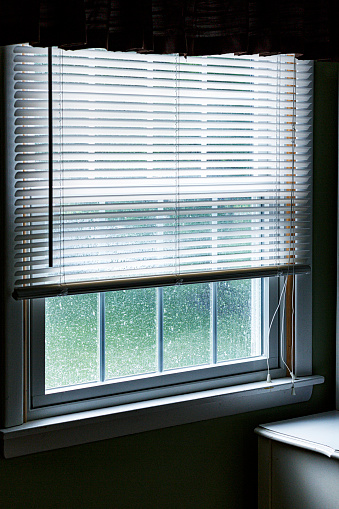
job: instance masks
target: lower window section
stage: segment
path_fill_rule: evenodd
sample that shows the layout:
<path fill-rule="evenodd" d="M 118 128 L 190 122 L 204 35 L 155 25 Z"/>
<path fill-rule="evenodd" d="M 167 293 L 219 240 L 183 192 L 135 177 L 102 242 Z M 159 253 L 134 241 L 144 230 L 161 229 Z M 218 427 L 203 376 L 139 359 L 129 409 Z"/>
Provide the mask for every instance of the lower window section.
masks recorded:
<path fill-rule="evenodd" d="M 257 358 L 264 355 L 263 329 L 268 320 L 268 307 L 265 303 L 265 280 L 243 280 L 118 291 L 106 293 L 56 297 L 45 300 L 44 311 L 45 391 L 49 392 L 64 387 L 65 389 L 84 384 L 125 381 L 132 377 L 166 374 L 206 367 L 219 366 L 243 359 Z"/>

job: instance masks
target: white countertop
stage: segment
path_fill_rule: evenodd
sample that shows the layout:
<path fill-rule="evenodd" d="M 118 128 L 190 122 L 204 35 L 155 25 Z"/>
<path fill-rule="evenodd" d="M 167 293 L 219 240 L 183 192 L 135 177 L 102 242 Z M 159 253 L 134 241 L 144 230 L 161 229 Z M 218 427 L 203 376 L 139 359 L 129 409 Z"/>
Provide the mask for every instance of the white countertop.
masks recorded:
<path fill-rule="evenodd" d="M 335 458 L 339 460 L 339 411 L 330 411 L 309 416 L 271 423 L 263 424 L 256 428 L 255 432 L 260 435 L 269 439 L 281 442 L 298 447 L 300 447 L 321 453 L 329 457 Z"/>

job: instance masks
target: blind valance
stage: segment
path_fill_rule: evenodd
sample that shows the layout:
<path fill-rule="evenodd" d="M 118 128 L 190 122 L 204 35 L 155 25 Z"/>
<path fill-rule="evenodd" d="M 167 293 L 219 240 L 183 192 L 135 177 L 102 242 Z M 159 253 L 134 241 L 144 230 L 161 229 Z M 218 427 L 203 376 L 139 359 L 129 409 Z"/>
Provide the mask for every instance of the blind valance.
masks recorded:
<path fill-rule="evenodd" d="M 89 50 L 70 52 L 53 49 L 53 144 L 54 174 L 53 207 L 53 267 L 48 266 L 48 78 L 47 50 L 18 45 L 14 50 L 15 71 L 16 197 L 15 225 L 16 239 L 16 297 L 27 297 L 127 287 L 175 283 L 256 275 L 289 270 L 290 265 L 304 269 L 310 258 L 312 103 L 312 64 L 286 55 L 263 58 L 257 56 L 237 57 L 229 55 L 185 58 L 174 55 L 147 55 Z"/>
<path fill-rule="evenodd" d="M 339 6 L 336 0 L 326 0 L 319 2 L 300 0 L 162 0 L 38 0 L 18 0 L 14 2 L 0 0 L 0 45 L 27 43 L 40 46 L 57 46 L 65 48 L 103 48 L 115 51 L 138 51 L 170 54 L 177 52 L 182 54 L 197 55 L 233 53 L 259 54 L 295 53 L 306 59 L 320 59 L 339 60 L 339 42 L 337 26 Z"/>

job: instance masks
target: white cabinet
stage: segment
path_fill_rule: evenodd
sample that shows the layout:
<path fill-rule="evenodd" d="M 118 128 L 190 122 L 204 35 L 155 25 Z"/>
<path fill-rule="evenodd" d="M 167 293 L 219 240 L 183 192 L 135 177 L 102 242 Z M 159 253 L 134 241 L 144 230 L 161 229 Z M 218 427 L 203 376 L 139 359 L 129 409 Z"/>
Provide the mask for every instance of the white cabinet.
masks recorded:
<path fill-rule="evenodd" d="M 257 428 L 256 432 L 259 436 L 259 505 L 259 509 L 339 509 L 339 411 L 333 411 L 301 418 L 262 425 Z"/>

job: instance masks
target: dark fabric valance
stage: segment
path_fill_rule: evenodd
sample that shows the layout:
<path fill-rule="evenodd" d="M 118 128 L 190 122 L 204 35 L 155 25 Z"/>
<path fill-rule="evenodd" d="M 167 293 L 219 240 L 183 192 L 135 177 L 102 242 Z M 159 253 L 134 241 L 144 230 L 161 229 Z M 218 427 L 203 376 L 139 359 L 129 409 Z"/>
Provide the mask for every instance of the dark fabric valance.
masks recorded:
<path fill-rule="evenodd" d="M 0 45 L 17 44 L 25 41 L 38 46 L 57 46 L 69 49 L 93 47 L 119 51 L 136 50 L 140 52 L 177 53 L 192 55 L 231 53 L 259 54 L 295 53 L 303 58 L 312 59 L 339 60 L 338 0 L 170 0 L 18 0 L 12 1 L 0 0 Z"/>

